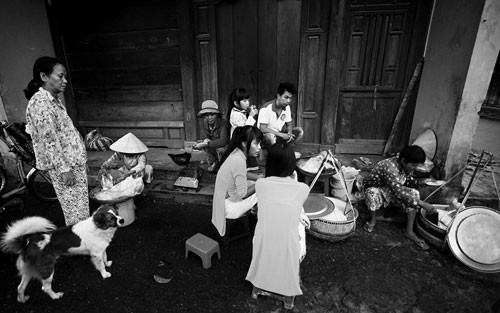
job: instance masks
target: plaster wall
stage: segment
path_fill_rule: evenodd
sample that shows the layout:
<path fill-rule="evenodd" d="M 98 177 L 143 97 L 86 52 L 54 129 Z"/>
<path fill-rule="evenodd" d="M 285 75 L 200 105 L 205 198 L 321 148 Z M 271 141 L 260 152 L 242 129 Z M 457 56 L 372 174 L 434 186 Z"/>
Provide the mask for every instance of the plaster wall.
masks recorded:
<path fill-rule="evenodd" d="M 12 122 L 24 122 L 27 102 L 23 90 L 32 77 L 32 69 L 35 59 L 43 55 L 55 56 L 44 0 L 17 0 L 15 1 L 0 1 L 0 105 L 4 105 L 0 110 L 0 119 L 6 119 Z M 13 155 L 8 152 L 3 142 L 0 146 L 0 151 L 4 157 L 9 174 L 13 174 L 9 170 L 13 167 L 8 164 Z"/>
<path fill-rule="evenodd" d="M 454 131 L 457 117 L 461 105 L 464 88 L 483 8 L 484 0 L 471 1 L 467 0 L 435 0 L 434 11 L 429 32 L 425 61 L 418 91 L 410 141 L 414 139 L 426 128 L 432 128 L 436 133 L 438 140 L 438 149 L 434 160 L 438 167 L 444 172 L 444 166 Z"/>
<path fill-rule="evenodd" d="M 472 146 L 472 142 L 479 122 L 479 117 L 478 113 L 486 97 L 491 78 L 500 48 L 500 0 L 486 0 L 482 14 L 468 71 L 464 87 L 456 121 L 451 138 L 445 169 L 446 172 L 454 172 L 465 164 Z"/>

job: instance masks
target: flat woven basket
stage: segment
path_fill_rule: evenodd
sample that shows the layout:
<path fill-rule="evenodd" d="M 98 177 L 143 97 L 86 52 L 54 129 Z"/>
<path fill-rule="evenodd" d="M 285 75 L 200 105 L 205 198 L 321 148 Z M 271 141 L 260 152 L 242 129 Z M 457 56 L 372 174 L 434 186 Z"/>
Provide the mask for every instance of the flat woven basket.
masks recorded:
<path fill-rule="evenodd" d="M 356 221 L 359 215 L 358 211 L 354 207 L 347 215 L 347 221 L 331 221 L 319 218 L 317 219 L 311 220 L 311 227 L 306 231 L 311 235 L 315 237 L 333 242 L 341 241 L 348 238 L 355 233 L 356 225 Z"/>

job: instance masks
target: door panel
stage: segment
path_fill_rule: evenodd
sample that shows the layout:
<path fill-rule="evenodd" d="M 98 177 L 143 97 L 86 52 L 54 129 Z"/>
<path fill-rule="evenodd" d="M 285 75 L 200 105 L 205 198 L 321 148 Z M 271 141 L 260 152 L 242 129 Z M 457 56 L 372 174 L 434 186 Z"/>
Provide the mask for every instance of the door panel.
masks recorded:
<path fill-rule="evenodd" d="M 344 50 L 346 62 L 342 82 L 340 88 L 336 127 L 336 141 L 341 151 L 349 151 L 349 145 L 355 140 L 362 140 L 368 145 L 373 145 L 372 150 L 381 150 L 391 130 L 393 120 L 397 112 L 407 79 L 407 67 L 410 44 L 414 35 L 415 0 L 403 3 L 392 1 L 380 1 L 372 5 L 352 1 L 348 6 L 346 24 L 347 37 Z M 353 153 L 358 151 L 358 147 L 353 144 Z"/>
<path fill-rule="evenodd" d="M 324 90 L 326 50 L 328 38 L 328 32 L 330 5 L 330 1 L 326 0 L 316 1 L 303 1 L 302 12 L 303 10 L 302 25 L 302 38 L 300 50 L 299 91 L 297 107 L 298 117 L 297 122 L 299 126 L 303 127 L 304 133 L 303 141 L 310 143 L 321 143 L 322 118 L 320 113 L 323 106 L 323 98 Z"/>
<path fill-rule="evenodd" d="M 251 102 L 259 106 L 265 102 L 275 98 L 278 84 L 283 81 L 290 81 L 297 85 L 298 79 L 300 31 L 301 2 L 293 0 L 240 0 L 236 1 L 215 1 L 215 25 L 217 32 L 217 57 L 218 91 L 219 107 L 227 113 L 228 99 L 229 94 L 235 87 L 243 87 L 250 92 Z M 293 119 L 297 118 L 296 98 L 291 105 Z"/>

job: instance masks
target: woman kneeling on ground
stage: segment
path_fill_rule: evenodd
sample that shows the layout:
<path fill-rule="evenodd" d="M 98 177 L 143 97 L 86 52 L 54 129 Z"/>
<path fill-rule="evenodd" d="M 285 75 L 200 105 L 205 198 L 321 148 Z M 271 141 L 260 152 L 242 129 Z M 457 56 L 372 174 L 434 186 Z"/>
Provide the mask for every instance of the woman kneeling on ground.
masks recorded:
<path fill-rule="evenodd" d="M 407 146 L 400 152 L 399 156 L 389 158 L 378 162 L 369 175 L 363 182 L 364 195 L 366 204 L 371 214 L 370 220 L 367 220 L 363 226 L 364 230 L 368 232 L 372 232 L 376 223 L 376 211 L 381 208 L 387 206 L 391 203 L 405 210 L 407 217 L 405 235 L 423 249 L 428 249 L 428 246 L 423 239 L 418 237 L 415 233 L 413 227 L 417 212 L 417 209 L 422 208 L 427 211 L 431 212 L 435 212 L 435 208 L 430 204 L 420 199 L 420 195 L 417 189 L 418 182 L 412 175 L 415 168 L 421 163 L 425 163 L 426 155 L 422 148 L 413 144 L 412 146 Z"/>
<path fill-rule="evenodd" d="M 235 129 L 227 149 L 221 159 L 221 165 L 216 177 L 215 187 L 213 201 L 212 221 L 221 236 L 225 236 L 225 219 L 235 219 L 240 217 L 250 210 L 257 202 L 254 183 L 247 180 L 247 157 L 257 157 L 261 149 L 260 144 L 262 137 L 261 131 L 256 126 L 243 126 Z"/>

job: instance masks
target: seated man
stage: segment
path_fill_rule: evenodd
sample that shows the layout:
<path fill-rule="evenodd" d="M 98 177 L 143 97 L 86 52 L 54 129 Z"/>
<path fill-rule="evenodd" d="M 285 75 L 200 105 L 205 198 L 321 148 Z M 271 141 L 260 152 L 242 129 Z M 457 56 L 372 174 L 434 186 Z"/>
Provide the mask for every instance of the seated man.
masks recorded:
<path fill-rule="evenodd" d="M 151 165 L 147 165 L 145 153 L 149 150 L 146 145 L 132 133 L 128 133 L 119 139 L 109 147 L 112 150 L 116 152 L 113 155 L 101 165 L 101 169 L 99 173 L 99 177 L 106 173 L 110 173 L 113 177 L 114 183 L 120 182 L 127 175 L 132 173 L 137 177 L 143 177 L 146 182 L 150 183 L 153 177 L 153 169 Z"/>
<path fill-rule="evenodd" d="M 369 220 L 363 225 L 363 229 L 368 232 L 372 232 L 376 223 L 376 211 L 381 208 L 387 206 L 391 203 L 405 210 L 407 217 L 405 235 L 423 249 L 427 249 L 428 247 L 424 240 L 418 237 L 414 232 L 413 227 L 418 208 L 422 208 L 430 212 L 435 212 L 434 207 L 430 204 L 421 200 L 419 192 L 417 189 L 417 181 L 411 176 L 416 166 L 421 163 L 425 162 L 426 156 L 422 148 L 413 144 L 412 146 L 406 146 L 400 153 L 398 157 L 392 157 L 378 162 L 369 175 L 363 181 L 364 196 L 366 204 L 371 215 Z"/>
<path fill-rule="evenodd" d="M 259 112 L 257 126 L 260 128 L 264 135 L 264 143 L 265 147 L 269 147 L 277 141 L 286 142 L 292 142 L 300 139 L 303 135 L 303 131 L 301 127 L 292 127 L 292 117 L 290 107 L 294 93 L 296 95 L 296 88 L 291 82 L 280 83 L 278 87 L 276 98 L 264 104 Z"/>
<path fill-rule="evenodd" d="M 204 124 L 203 129 L 205 132 L 205 139 L 194 146 L 194 149 L 200 149 L 205 151 L 208 155 L 208 159 L 209 165 L 207 171 L 210 172 L 215 172 L 218 170 L 221 158 L 227 148 L 229 140 L 229 134 L 230 126 L 228 121 L 222 118 L 222 112 L 219 110 L 216 102 L 212 100 L 205 100 L 202 104 L 202 108 L 198 114 L 198 117 L 204 117 Z"/>

